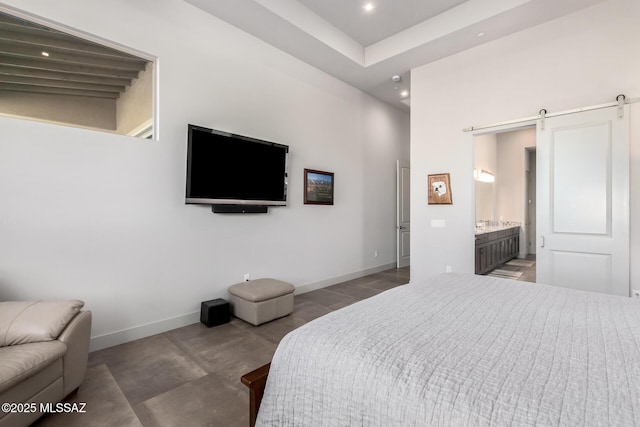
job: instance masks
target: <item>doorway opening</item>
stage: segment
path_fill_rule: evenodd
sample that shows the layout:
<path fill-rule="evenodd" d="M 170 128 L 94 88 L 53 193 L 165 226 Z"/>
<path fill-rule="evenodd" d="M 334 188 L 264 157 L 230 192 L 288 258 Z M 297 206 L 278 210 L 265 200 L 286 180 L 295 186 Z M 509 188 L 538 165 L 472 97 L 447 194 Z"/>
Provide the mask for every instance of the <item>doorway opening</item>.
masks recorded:
<path fill-rule="evenodd" d="M 536 282 L 535 237 L 535 195 L 536 127 L 528 127 L 516 129 L 508 129 L 474 136 L 474 166 L 475 208 L 476 274 L 480 274 L 531 282 Z"/>
<path fill-rule="evenodd" d="M 0 116 L 17 118 L 150 139 L 157 139 L 157 133 L 154 129 L 154 117 L 156 110 L 154 95 L 156 82 L 157 59 L 149 55 L 43 19 L 12 11 L 0 6 L 0 23 L 3 31 L 0 41 Z"/>

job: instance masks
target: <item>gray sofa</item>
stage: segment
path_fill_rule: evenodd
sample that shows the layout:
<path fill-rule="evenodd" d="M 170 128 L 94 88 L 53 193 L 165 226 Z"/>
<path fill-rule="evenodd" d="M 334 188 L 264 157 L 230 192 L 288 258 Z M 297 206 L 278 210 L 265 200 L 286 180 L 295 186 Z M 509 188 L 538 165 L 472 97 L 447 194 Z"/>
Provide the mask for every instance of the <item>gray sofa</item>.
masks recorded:
<path fill-rule="evenodd" d="M 84 304 L 81 300 L 52 302 L 46 301 L 14 302 L 0 302 L 0 403 L 19 404 L 32 403 L 27 412 L 15 404 L 10 412 L 0 411 L 0 426 L 27 426 L 45 413 L 40 411 L 40 403 L 58 403 L 76 391 L 84 378 L 87 363 L 91 325 L 91 311 L 80 311 Z"/>

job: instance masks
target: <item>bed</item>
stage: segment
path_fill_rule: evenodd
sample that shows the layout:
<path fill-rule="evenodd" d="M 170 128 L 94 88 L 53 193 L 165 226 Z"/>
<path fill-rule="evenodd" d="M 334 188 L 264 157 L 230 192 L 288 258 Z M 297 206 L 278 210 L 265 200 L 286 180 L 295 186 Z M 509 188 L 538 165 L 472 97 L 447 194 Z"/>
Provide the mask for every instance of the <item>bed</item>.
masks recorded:
<path fill-rule="evenodd" d="M 257 426 L 523 425 L 640 425 L 640 303 L 632 299 L 489 277 L 459 274 L 445 274 L 426 281 L 401 286 L 319 318 L 291 332 L 280 343 L 271 364 L 257 420 Z"/>

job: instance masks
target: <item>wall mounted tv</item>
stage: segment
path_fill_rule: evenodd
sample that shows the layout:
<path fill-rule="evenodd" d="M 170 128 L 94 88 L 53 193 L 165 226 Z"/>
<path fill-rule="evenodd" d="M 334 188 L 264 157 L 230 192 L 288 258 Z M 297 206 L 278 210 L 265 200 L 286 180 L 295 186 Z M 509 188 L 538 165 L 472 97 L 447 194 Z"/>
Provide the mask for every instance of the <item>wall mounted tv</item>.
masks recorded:
<path fill-rule="evenodd" d="M 267 211 L 267 206 L 282 206 L 287 204 L 288 146 L 217 130 L 210 129 L 189 124 L 188 130 L 187 174 L 186 183 L 186 204 L 213 204 L 213 211 L 223 213 L 261 213 Z"/>

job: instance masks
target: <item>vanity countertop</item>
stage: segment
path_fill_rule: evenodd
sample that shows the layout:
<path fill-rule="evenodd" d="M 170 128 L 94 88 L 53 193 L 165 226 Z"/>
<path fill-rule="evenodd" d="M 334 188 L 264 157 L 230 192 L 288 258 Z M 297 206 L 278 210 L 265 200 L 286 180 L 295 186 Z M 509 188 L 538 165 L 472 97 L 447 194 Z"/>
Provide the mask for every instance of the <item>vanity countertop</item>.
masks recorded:
<path fill-rule="evenodd" d="M 475 230 L 475 236 L 479 235 L 492 232 L 510 229 L 513 228 L 518 228 L 521 226 L 518 224 L 512 224 L 508 225 L 495 225 L 476 227 Z"/>

